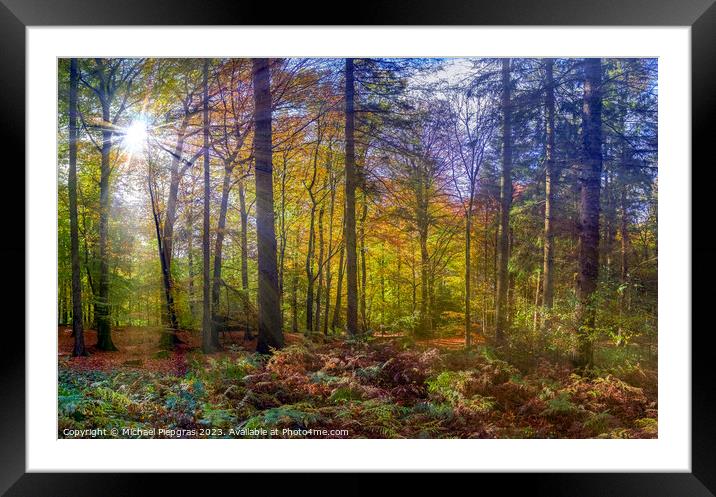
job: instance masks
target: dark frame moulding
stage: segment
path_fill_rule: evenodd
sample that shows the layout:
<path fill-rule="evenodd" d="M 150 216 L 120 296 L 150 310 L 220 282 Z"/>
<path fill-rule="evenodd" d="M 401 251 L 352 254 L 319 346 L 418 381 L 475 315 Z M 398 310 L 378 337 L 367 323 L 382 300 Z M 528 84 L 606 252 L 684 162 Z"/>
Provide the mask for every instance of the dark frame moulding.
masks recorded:
<path fill-rule="evenodd" d="M 692 136 L 692 162 L 697 165 L 698 181 L 692 181 L 692 228 L 712 226 L 708 201 L 716 175 L 711 154 L 716 112 L 716 5 L 713 0 L 543 0 L 502 0 L 498 2 L 449 0 L 438 2 L 401 0 L 382 5 L 364 0 L 342 18 L 317 21 L 316 12 L 334 12 L 338 4 L 293 2 L 278 9 L 268 2 L 233 2 L 226 0 L 102 0 L 0 0 L 0 95 L 4 175 L 12 174 L 16 185 L 24 185 L 25 92 L 25 30 L 26 26 L 165 25 L 373 25 L 680 26 L 691 26 Z M 3 330 L 3 356 L 0 366 L 0 491 L 13 496 L 46 496 L 145 495 L 156 483 L 162 494 L 202 494 L 218 483 L 239 489 L 256 486 L 278 494 L 279 487 L 318 494 L 327 493 L 357 494 L 380 492 L 388 482 L 386 474 L 326 474 L 319 477 L 303 474 L 264 475 L 258 474 L 26 473 L 25 418 L 25 348 L 23 315 L 11 314 L 14 322 Z M 708 284 L 714 281 L 716 245 L 701 233 L 692 230 L 691 255 L 703 261 L 692 281 L 692 307 L 700 318 L 694 324 L 692 338 L 692 473 L 533 473 L 449 474 L 450 485 L 470 486 L 477 491 L 495 485 L 502 492 L 558 496 L 664 496 L 703 497 L 716 495 L 716 392 L 711 358 L 714 342 L 703 311 L 712 302 Z M 0 260 L 25 261 L 25 218 L 9 213 L 2 217 L 9 236 L 0 245 Z M 426 492 L 445 492 L 446 476 L 411 474 L 394 477 L 402 488 L 414 487 Z M 13 285 L 5 303 L 10 310 L 24 308 L 25 283 Z M 24 265 L 15 264 L 3 269 L 7 281 L 24 281 Z M 25 206 L 24 188 L 14 188 L 17 202 Z M 674 330 L 685 335 L 692 330 Z"/>

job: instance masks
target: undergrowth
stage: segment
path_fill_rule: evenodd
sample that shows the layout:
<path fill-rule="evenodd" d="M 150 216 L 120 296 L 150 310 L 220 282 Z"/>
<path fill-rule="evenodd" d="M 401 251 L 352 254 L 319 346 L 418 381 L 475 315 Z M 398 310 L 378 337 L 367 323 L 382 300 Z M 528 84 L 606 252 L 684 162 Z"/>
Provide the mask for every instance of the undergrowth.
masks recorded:
<path fill-rule="evenodd" d="M 633 364 L 621 372 L 613 367 L 597 371 L 589 377 L 580 376 L 563 366 L 543 362 L 529 372 L 522 372 L 487 348 L 453 351 L 407 347 L 397 342 L 331 341 L 316 343 L 305 341 L 277 352 L 270 358 L 247 352 L 234 352 L 214 357 L 188 353 L 186 367 L 169 372 L 127 368 L 101 372 L 75 367 L 75 360 L 60 361 L 58 397 L 59 437 L 64 437 L 68 430 L 104 429 L 119 428 L 118 433 L 109 432 L 102 436 L 128 438 L 120 429 L 148 430 L 159 427 L 197 431 L 194 436 L 236 438 L 235 430 L 244 430 L 250 436 L 291 437 L 280 429 L 302 430 L 315 429 L 348 430 L 336 436 L 355 438 L 649 438 L 657 437 L 657 403 L 649 389 L 626 381 L 640 369 Z M 146 432 L 129 436 L 169 437 L 177 435 Z M 641 380 L 648 384 L 649 376 L 645 372 Z"/>

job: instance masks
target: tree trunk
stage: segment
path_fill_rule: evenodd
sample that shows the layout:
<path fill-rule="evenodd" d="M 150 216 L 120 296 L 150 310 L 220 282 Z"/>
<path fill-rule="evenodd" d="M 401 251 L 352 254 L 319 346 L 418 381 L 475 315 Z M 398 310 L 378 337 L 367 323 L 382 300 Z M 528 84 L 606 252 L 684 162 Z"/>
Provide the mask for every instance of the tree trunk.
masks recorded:
<path fill-rule="evenodd" d="M 287 242 L 286 215 L 286 193 L 287 171 L 287 159 L 284 155 L 281 176 L 281 196 L 279 220 L 280 227 L 279 232 L 279 266 L 278 280 L 280 296 L 280 305 L 283 313 L 284 309 L 285 265 L 285 254 Z"/>
<path fill-rule="evenodd" d="M 67 318 L 65 308 L 66 303 L 65 292 L 65 284 L 64 277 L 60 280 L 58 277 L 58 289 L 59 293 L 58 298 L 58 325 L 62 325 L 67 324 Z"/>
<path fill-rule="evenodd" d="M 539 311 L 540 285 L 542 276 L 541 271 L 538 270 L 536 284 L 535 289 L 534 302 L 533 325 L 533 333 L 536 334 L 539 328 L 539 322 L 540 318 Z"/>
<path fill-rule="evenodd" d="M 487 313 L 488 305 L 487 301 L 488 287 L 488 236 L 489 232 L 488 227 L 488 205 L 486 200 L 484 207 L 484 227 L 483 250 L 483 269 L 482 298 L 482 334 L 486 335 L 488 327 L 488 311 Z"/>
<path fill-rule="evenodd" d="M 163 239 L 164 256 L 170 271 L 171 277 L 171 267 L 173 248 L 173 237 L 174 227 L 176 220 L 176 213 L 179 185 L 181 178 L 179 167 L 180 163 L 180 158 L 183 152 L 185 134 L 188 123 L 188 117 L 185 115 L 180 126 L 174 152 L 171 162 L 170 171 L 170 183 L 166 209 L 166 217 L 164 221 L 162 241 Z"/>
<path fill-rule="evenodd" d="M 604 203 L 602 206 L 604 223 L 603 232 L 603 247 L 601 255 L 606 273 L 607 279 L 611 280 L 613 261 L 613 249 L 616 236 L 617 224 L 616 219 L 617 213 L 615 197 L 616 180 L 612 165 L 611 167 L 605 167 L 604 182 L 604 193 L 603 191 Z"/>
<path fill-rule="evenodd" d="M 245 323 L 245 340 L 249 340 L 253 339 L 251 332 L 251 325 L 249 317 L 250 310 L 249 301 L 248 260 L 248 215 L 245 197 L 245 190 L 243 180 L 239 180 L 239 196 L 240 210 L 241 232 L 240 244 L 241 254 L 241 266 L 242 300 Z"/>
<path fill-rule="evenodd" d="M 546 93 L 545 97 L 546 115 L 546 141 L 545 166 L 545 204 L 544 227 L 543 270 L 543 308 L 550 310 L 553 305 L 553 287 L 554 247 L 553 218 L 554 186 L 554 156 L 555 138 L 554 133 L 555 105 L 554 98 L 553 59 L 546 59 L 545 63 L 546 77 Z"/>
<path fill-rule="evenodd" d="M 284 341 L 278 283 L 274 213 L 272 170 L 272 120 L 269 60 L 255 58 L 253 64 L 254 104 L 255 102 L 254 125 L 255 135 L 254 139 L 255 165 L 257 240 L 258 258 L 258 332 L 257 353 L 270 353 L 272 349 L 281 349 L 284 345 Z"/>
<path fill-rule="evenodd" d="M 384 243 L 385 242 L 381 241 L 380 252 L 380 281 L 381 303 L 380 322 L 381 334 L 384 334 L 385 315 L 386 305 L 386 295 L 385 272 L 385 254 Z"/>
<path fill-rule="evenodd" d="M 365 223 L 367 216 L 368 205 L 366 197 L 364 192 L 362 200 L 362 214 L 360 224 L 360 235 L 359 233 L 360 243 L 361 269 L 361 281 L 360 304 L 361 328 L 361 333 L 366 333 L 368 325 L 367 322 L 366 306 L 367 286 L 366 258 L 365 237 Z"/>
<path fill-rule="evenodd" d="M 498 345 L 502 344 L 509 329 L 509 322 L 507 314 L 508 266 L 509 234 L 509 222 L 512 197 L 512 186 L 511 177 L 512 157 L 511 102 L 510 91 L 511 87 L 510 78 L 510 59 L 502 59 L 502 102 L 503 124 L 503 163 L 500 187 L 500 213 L 497 286 L 496 299 L 496 341 Z"/>
<path fill-rule="evenodd" d="M 628 276 L 629 266 L 628 261 L 629 243 L 627 201 L 627 192 L 626 185 L 622 185 L 620 196 L 620 208 L 621 212 L 620 227 L 620 236 L 621 240 L 620 247 L 620 291 L 617 299 L 619 318 L 619 322 L 618 335 L 619 339 L 618 344 L 622 343 L 623 322 L 622 320 L 629 294 L 628 284 L 629 274 Z"/>
<path fill-rule="evenodd" d="M 80 258 L 79 251 L 78 217 L 77 210 L 77 141 L 78 137 L 77 116 L 77 92 L 79 75 L 78 70 L 78 63 L 76 58 L 71 58 L 70 63 L 69 114 L 69 164 L 68 187 L 71 244 L 72 298 L 72 332 L 74 337 L 73 356 L 88 356 L 85 346 L 83 325 Z"/>
<path fill-rule="evenodd" d="M 91 328 L 96 328 L 96 307 L 97 298 L 95 290 L 94 279 L 92 275 L 92 269 L 90 266 L 89 253 L 90 251 L 88 246 L 87 235 L 88 232 L 86 224 L 86 216 L 83 215 L 83 229 L 85 234 L 83 238 L 84 254 L 84 263 L 87 280 L 87 284 L 91 297 L 90 302 L 87 303 L 87 315 L 86 324 Z"/>
<path fill-rule="evenodd" d="M 151 172 L 147 177 L 154 224 L 157 240 L 158 251 L 162 275 L 163 287 L 165 295 L 166 308 L 168 321 L 168 330 L 163 331 L 160 342 L 163 349 L 172 349 L 179 341 L 177 335 L 178 326 L 173 297 L 172 286 L 169 270 L 163 245 L 160 222 L 154 189 L 152 182 Z"/>
<path fill-rule="evenodd" d="M 319 244 L 319 253 L 317 267 L 318 274 L 317 275 L 317 282 L 315 306 L 315 314 L 314 331 L 319 332 L 321 323 L 321 307 L 323 287 L 323 268 L 325 251 L 324 242 L 324 228 L 323 224 L 324 210 L 324 206 L 320 207 L 318 220 Z"/>
<path fill-rule="evenodd" d="M 315 218 L 317 206 L 317 201 L 313 189 L 316 183 L 318 171 L 318 163 L 319 151 L 322 137 L 319 119 L 317 123 L 318 135 L 313 156 L 312 167 L 312 177 L 310 183 L 306 186 L 311 203 L 309 227 L 309 235 L 305 266 L 307 281 L 307 287 L 305 304 L 306 316 L 306 333 L 311 334 L 314 329 L 314 288 L 315 280 L 313 262 L 315 251 L 316 238 L 315 231 Z"/>
<path fill-rule="evenodd" d="M 327 254 L 325 279 L 326 283 L 325 292 L 325 307 L 323 325 L 323 334 L 327 336 L 328 332 L 330 309 L 330 301 L 332 281 L 332 270 L 333 240 L 333 229 L 335 201 L 335 187 L 331 181 L 331 189 L 329 207 L 328 249 Z"/>
<path fill-rule="evenodd" d="M 470 193 L 469 205 L 466 217 L 465 240 L 465 294 L 464 298 L 465 310 L 465 324 L 464 322 L 465 344 L 466 348 L 471 347 L 471 308 L 470 310 L 471 299 L 471 238 L 472 218 L 473 192 Z"/>
<path fill-rule="evenodd" d="M 395 290 L 395 299 L 393 300 L 395 309 L 395 314 L 398 316 L 402 316 L 402 255 L 400 251 L 400 247 L 398 247 L 397 254 L 397 261 L 396 270 L 393 281 Z"/>
<path fill-rule="evenodd" d="M 426 220 L 423 225 L 419 227 L 419 235 L 421 262 L 420 282 L 421 290 L 420 315 L 420 334 L 424 336 L 429 335 L 431 331 L 429 311 L 429 255 L 427 245 L 427 236 L 428 232 Z"/>
<path fill-rule="evenodd" d="M 314 293 L 313 254 L 314 256 L 315 232 L 315 214 L 316 204 L 311 195 L 313 204 L 311 208 L 309 226 L 309 237 L 305 263 L 305 267 L 307 282 L 305 302 L 306 322 L 306 334 L 310 334 L 313 330 L 313 315 Z"/>
<path fill-rule="evenodd" d="M 205 59 L 203 69 L 203 150 L 204 184 L 203 221 L 203 239 L 202 243 L 203 259 L 203 314 L 202 337 L 202 349 L 206 354 L 216 351 L 216 343 L 213 337 L 211 318 L 210 283 L 210 172 L 209 149 L 209 106 L 208 83 L 208 59 Z"/>
<path fill-rule="evenodd" d="M 332 329 L 335 333 L 336 329 L 341 327 L 342 323 L 341 315 L 342 309 L 342 290 L 344 271 L 344 266 L 345 242 L 341 242 L 341 246 L 339 256 L 338 275 L 336 289 L 336 296 L 333 316 L 332 325 Z"/>
<path fill-rule="evenodd" d="M 628 224 L 627 197 L 626 186 L 622 186 L 620 198 L 621 219 L 620 226 L 621 247 L 620 252 L 621 259 L 620 264 L 620 281 L 622 284 L 626 284 L 628 280 L 628 271 L 629 267 L 628 262 L 628 252 L 630 240 L 629 241 Z"/>
<path fill-rule="evenodd" d="M 292 299 L 291 303 L 292 315 L 292 333 L 298 333 L 298 297 L 299 275 L 299 271 L 298 248 L 301 242 L 300 236 L 301 232 L 300 230 L 296 230 L 296 244 L 292 259 Z"/>
<path fill-rule="evenodd" d="M 414 247 L 411 246 L 411 277 L 412 295 L 411 302 L 412 306 L 412 310 L 413 316 L 417 309 L 417 286 L 416 267 L 415 252 Z"/>
<path fill-rule="evenodd" d="M 225 164 L 224 176 L 222 187 L 222 195 L 215 244 L 212 296 L 212 325 L 214 328 L 213 334 L 217 335 L 217 342 L 218 340 L 219 310 L 222 268 L 222 261 L 223 243 L 225 232 L 226 222 L 226 218 L 233 166 Z"/>
<path fill-rule="evenodd" d="M 357 272 L 356 236 L 355 195 L 357 180 L 355 163 L 354 110 L 354 60 L 348 57 L 345 61 L 345 184 L 345 243 L 347 272 L 347 328 L 348 334 L 353 336 L 357 334 L 358 330 Z"/>
<path fill-rule="evenodd" d="M 580 177 L 580 218 L 579 241 L 579 269 L 578 274 L 576 319 L 579 344 L 577 366 L 581 368 L 591 368 L 593 361 L 593 337 L 595 322 L 594 296 L 596 291 L 599 265 L 599 246 L 600 186 L 602 169 L 601 88 L 601 59 L 585 59 L 582 136 L 583 140 L 583 161 Z"/>
<path fill-rule="evenodd" d="M 193 246 L 194 233 L 193 222 L 193 206 L 190 202 L 187 215 L 187 246 L 188 268 L 188 288 L 189 306 L 191 318 L 192 330 L 194 327 L 196 315 L 195 301 L 194 280 Z"/>
<path fill-rule="evenodd" d="M 98 327 L 97 334 L 98 339 L 97 348 L 106 351 L 118 351 L 112 340 L 109 295 L 109 277 L 108 226 L 111 202 L 109 193 L 110 161 L 110 155 L 112 144 L 112 131 L 105 129 L 102 132 L 100 192 L 99 250 L 100 254 L 100 271 L 99 294 L 97 300 L 97 323 Z M 110 111 L 109 104 L 105 98 L 102 103 L 103 111 L 103 122 L 110 122 Z"/>

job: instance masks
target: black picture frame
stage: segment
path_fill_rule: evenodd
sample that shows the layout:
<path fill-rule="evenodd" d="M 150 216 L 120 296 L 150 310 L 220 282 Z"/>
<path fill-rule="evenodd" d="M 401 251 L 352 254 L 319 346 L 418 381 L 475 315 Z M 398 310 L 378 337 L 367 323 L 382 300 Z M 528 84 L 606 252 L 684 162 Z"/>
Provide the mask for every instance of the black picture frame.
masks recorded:
<path fill-rule="evenodd" d="M 25 116 L 26 51 L 25 30 L 26 26 L 133 25 L 275 25 L 294 24 L 317 25 L 428 25 L 691 26 L 692 141 L 692 185 L 692 264 L 696 269 L 692 282 L 692 473 L 518 473 L 450 475 L 450 488 L 476 484 L 500 485 L 501 493 L 519 491 L 531 494 L 557 496 L 716 496 L 716 392 L 712 362 L 712 326 L 706 326 L 711 295 L 708 285 L 716 275 L 712 261 L 716 246 L 703 233 L 712 225 L 709 201 L 716 177 L 711 156 L 716 105 L 716 0 L 502 0 L 498 2 L 449 0 L 437 2 L 403 0 L 382 5 L 364 1 L 338 15 L 347 5 L 296 2 L 280 7 L 269 2 L 158 0 L 0 0 L 0 89 L 3 162 L 3 176 L 24 206 L 24 189 L 14 185 L 25 184 L 24 162 Z M 265 486 L 276 494 L 282 486 L 296 490 L 311 487 L 313 493 L 372 493 L 385 488 L 384 475 L 349 474 L 334 482 L 338 475 L 325 475 L 319 480 L 310 475 L 288 474 L 274 476 L 237 474 L 109 474 L 25 473 L 25 357 L 24 318 L 17 310 L 25 307 L 24 276 L 24 265 L 17 263 L 4 270 L 7 293 L 4 303 L 12 323 L 3 330 L 0 369 L 0 491 L 12 496 L 27 495 L 145 495 L 152 484 L 159 484 L 163 494 L 200 494 L 218 484 L 246 488 L 254 485 Z M 25 219 L 6 204 L 3 217 L 6 236 L 0 246 L 0 260 L 33 263 L 25 258 Z M 434 479 L 434 475 L 403 475 L 401 485 L 410 485 L 425 491 L 445 491 L 445 482 Z M 336 19 L 318 21 L 317 12 L 334 12 Z M 675 330 L 687 337 L 691 330 Z"/>

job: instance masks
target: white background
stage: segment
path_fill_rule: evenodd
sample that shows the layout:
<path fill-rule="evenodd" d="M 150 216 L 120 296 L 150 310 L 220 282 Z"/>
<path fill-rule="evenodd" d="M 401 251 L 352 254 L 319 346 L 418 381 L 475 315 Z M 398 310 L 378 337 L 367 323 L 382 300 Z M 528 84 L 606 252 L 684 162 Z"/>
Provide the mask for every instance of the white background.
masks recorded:
<path fill-rule="evenodd" d="M 495 27 L 415 28 L 95 28 L 27 28 L 27 294 L 26 298 L 27 384 L 27 471 L 175 471 L 340 470 L 569 471 L 690 471 L 690 331 L 690 28 L 499 28 Z M 244 57 L 255 56 L 366 56 L 659 57 L 659 438 L 655 440 L 109 440 L 57 440 L 56 243 L 57 167 L 56 163 L 57 57 L 116 56 Z"/>

